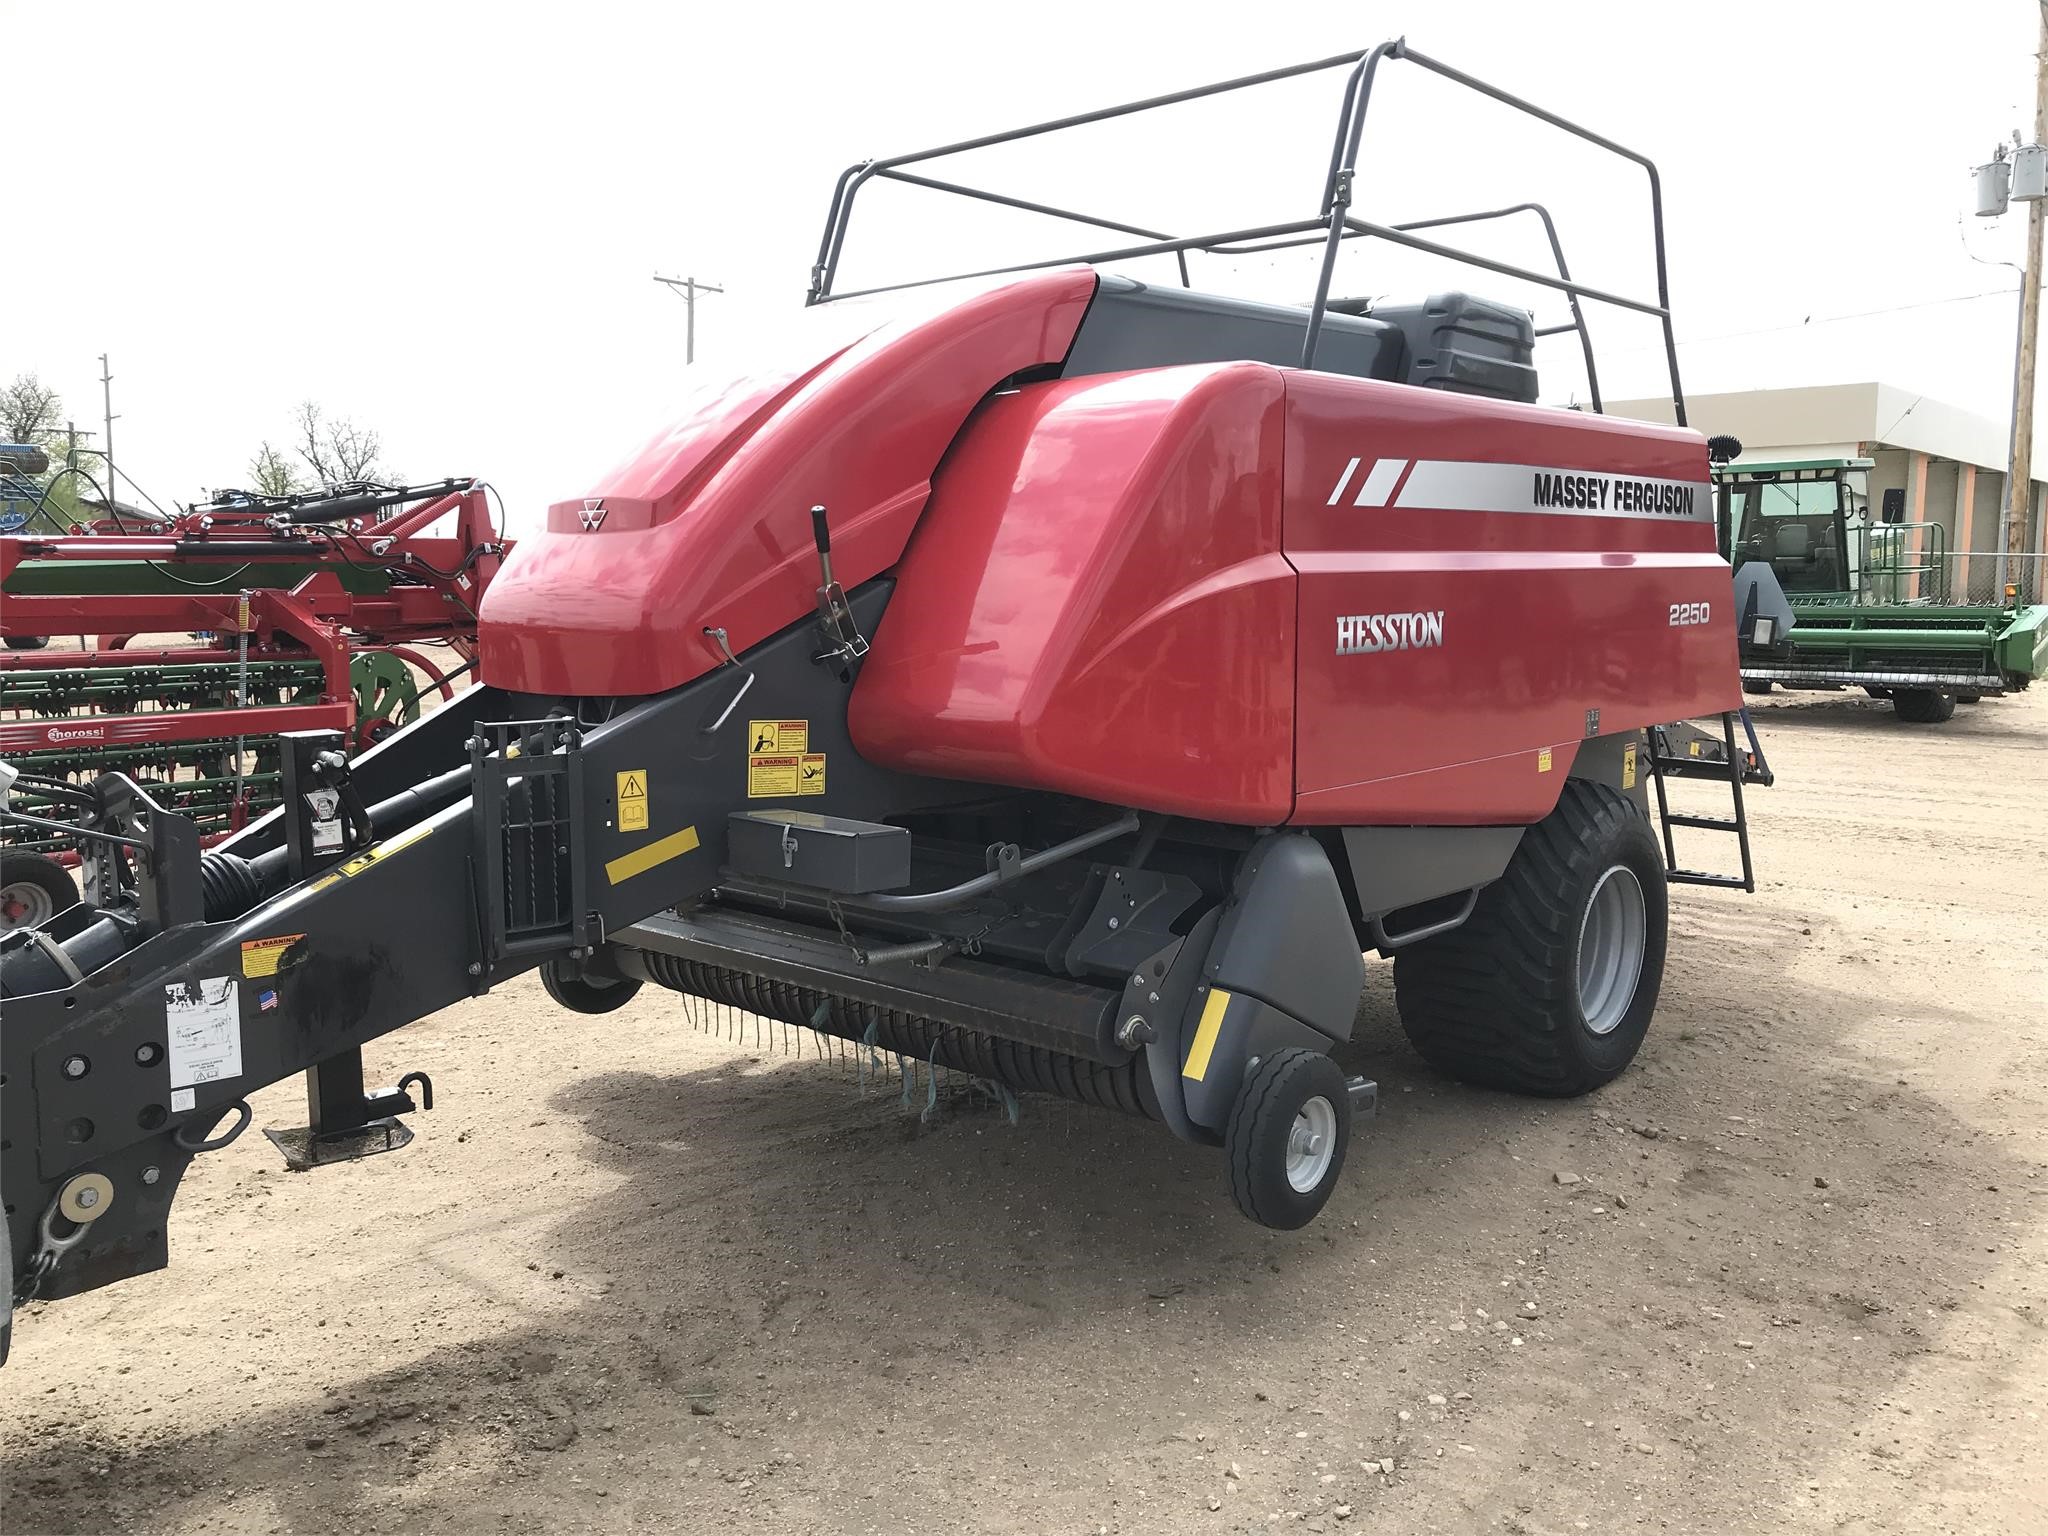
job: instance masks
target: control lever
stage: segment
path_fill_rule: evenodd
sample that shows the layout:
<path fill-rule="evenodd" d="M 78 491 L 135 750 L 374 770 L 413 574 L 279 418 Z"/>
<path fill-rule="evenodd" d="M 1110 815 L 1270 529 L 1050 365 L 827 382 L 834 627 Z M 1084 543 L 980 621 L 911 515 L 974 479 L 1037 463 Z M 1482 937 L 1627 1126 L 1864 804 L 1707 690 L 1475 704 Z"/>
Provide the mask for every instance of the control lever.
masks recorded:
<path fill-rule="evenodd" d="M 832 666 L 840 682 L 851 682 L 855 665 L 868 651 L 868 642 L 859 630 L 843 590 L 833 574 L 827 510 L 822 504 L 811 508 L 812 528 L 820 565 L 821 583 L 817 590 L 819 625 L 827 646 L 813 659 Z"/>

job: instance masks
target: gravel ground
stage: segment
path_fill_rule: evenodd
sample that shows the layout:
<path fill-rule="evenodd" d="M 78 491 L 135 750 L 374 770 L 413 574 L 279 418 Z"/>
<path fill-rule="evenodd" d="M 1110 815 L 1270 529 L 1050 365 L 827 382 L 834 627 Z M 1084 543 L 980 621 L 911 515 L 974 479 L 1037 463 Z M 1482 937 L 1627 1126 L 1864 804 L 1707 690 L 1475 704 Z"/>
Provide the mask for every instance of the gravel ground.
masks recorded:
<path fill-rule="evenodd" d="M 1465 1089 L 1431 1075 L 1401 1040 L 1386 967 L 1374 964 L 1347 1064 L 1382 1081 L 1384 1108 L 1322 1220 L 1295 1235 L 1257 1230 L 1231 1212 L 1220 1157 L 1110 1115 L 1027 1100 L 1021 1122 L 959 1104 L 924 1126 L 842 1061 L 691 1028 L 677 999 L 652 990 L 610 1017 L 565 1015 L 524 979 L 379 1042 L 372 1075 L 431 1070 L 440 1102 L 403 1153 L 295 1177 L 254 1134 L 195 1167 L 178 1208 L 170 1270 L 24 1315 L 0 1389 L 7 1532 L 1119 1532 L 2048 1531 L 2048 1058 L 2037 898 L 2048 855 L 2048 695 L 1984 702 L 1940 728 L 1901 726 L 1881 703 L 1826 695 L 1764 701 L 1758 713 L 1781 786 L 1753 796 L 1760 894 L 1678 893 L 1662 1010 L 1636 1068 L 1589 1101 L 1541 1104 Z M 262 1094 L 258 1123 L 294 1123 L 297 1087 Z"/>

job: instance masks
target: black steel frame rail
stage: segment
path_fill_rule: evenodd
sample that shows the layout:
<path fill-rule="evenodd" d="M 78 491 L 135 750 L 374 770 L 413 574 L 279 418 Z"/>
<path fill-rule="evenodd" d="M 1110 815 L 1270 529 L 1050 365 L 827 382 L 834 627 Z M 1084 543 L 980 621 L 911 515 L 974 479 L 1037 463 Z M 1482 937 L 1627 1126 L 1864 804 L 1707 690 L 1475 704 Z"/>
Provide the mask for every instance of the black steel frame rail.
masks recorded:
<path fill-rule="evenodd" d="M 1175 255 L 1184 287 L 1189 283 L 1187 252 L 1229 256 L 1322 243 L 1324 250 L 1300 365 L 1314 367 L 1339 251 L 1348 238 L 1375 239 L 1561 292 L 1569 303 L 1571 322 L 1542 328 L 1538 335 L 1579 333 L 1594 411 L 1602 409 L 1591 338 L 1581 304 L 1582 299 L 1654 317 L 1661 323 L 1676 422 L 1687 424 L 1670 305 L 1660 177 L 1654 163 L 1641 153 L 1407 46 L 1403 38 L 1376 47 L 1196 87 L 846 168 L 835 187 L 812 273 L 807 304 L 926 286 L 941 282 L 1077 264 L 1099 264 L 1158 255 Z M 1349 68 L 1330 156 L 1321 212 L 1310 218 L 1186 237 L 908 171 L 904 167 L 1168 106 L 1345 67 Z M 1655 302 L 1590 286 L 1571 278 L 1554 220 L 1541 203 L 1523 202 L 1500 209 L 1387 225 L 1351 216 L 1365 118 L 1381 60 L 1403 60 L 1547 124 L 1641 167 L 1648 179 L 1656 277 Z M 890 180 L 1141 238 L 1144 243 L 840 293 L 833 290 L 858 190 L 873 179 Z M 1419 231 L 1500 219 L 1532 212 L 1543 224 L 1557 272 L 1548 274 L 1423 237 Z"/>

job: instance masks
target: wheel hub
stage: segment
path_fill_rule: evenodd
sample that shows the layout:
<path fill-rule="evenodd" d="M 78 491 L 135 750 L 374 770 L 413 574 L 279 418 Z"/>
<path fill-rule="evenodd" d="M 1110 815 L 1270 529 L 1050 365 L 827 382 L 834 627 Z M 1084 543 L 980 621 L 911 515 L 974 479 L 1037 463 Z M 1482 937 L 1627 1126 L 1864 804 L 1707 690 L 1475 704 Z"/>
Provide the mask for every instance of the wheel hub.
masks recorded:
<path fill-rule="evenodd" d="M 47 891 L 32 882 L 23 881 L 0 887 L 0 931 L 9 931 L 18 928 L 39 926 L 55 913 L 55 904 Z"/>
<path fill-rule="evenodd" d="M 1337 1119 L 1335 1108 L 1327 1098 L 1318 1095 L 1306 1101 L 1296 1115 L 1288 1137 L 1286 1157 L 1286 1174 L 1290 1187 L 1298 1193 L 1309 1193 L 1319 1186 L 1329 1170 L 1335 1151 Z"/>
<path fill-rule="evenodd" d="M 1642 970 L 1647 931 L 1646 906 L 1640 882 L 1630 868 L 1617 864 L 1604 872 L 1594 886 L 1582 923 L 1578 949 L 1578 992 L 1586 1027 L 1595 1035 L 1607 1036 L 1619 1026 L 1634 999 Z"/>

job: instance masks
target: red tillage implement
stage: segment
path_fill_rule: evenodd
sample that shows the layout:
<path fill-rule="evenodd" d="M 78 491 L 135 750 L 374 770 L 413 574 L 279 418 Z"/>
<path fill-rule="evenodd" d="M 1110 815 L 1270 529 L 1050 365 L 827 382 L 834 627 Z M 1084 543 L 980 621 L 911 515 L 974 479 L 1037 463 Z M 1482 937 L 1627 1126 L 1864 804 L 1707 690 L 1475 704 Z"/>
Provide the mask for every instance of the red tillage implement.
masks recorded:
<path fill-rule="evenodd" d="M 194 819 L 207 842 L 226 835 L 278 803 L 278 734 L 307 728 L 341 730 L 352 749 L 364 748 L 419 716 L 422 687 L 447 699 L 473 659 L 478 606 L 505 548 L 478 481 L 448 481 L 426 487 L 353 486 L 305 496 L 230 499 L 196 507 L 144 533 L 0 537 L 0 721 L 0 756 L 29 776 L 79 783 L 113 770 L 161 784 L 167 806 Z M 62 847 L 61 833 L 16 827 L 1 834 L 12 847 Z M 14 795 L 26 810 L 56 808 L 27 781 Z M 136 646 L 137 636 L 187 636 L 193 644 Z M 41 643 L 77 637 L 84 649 Z"/>

